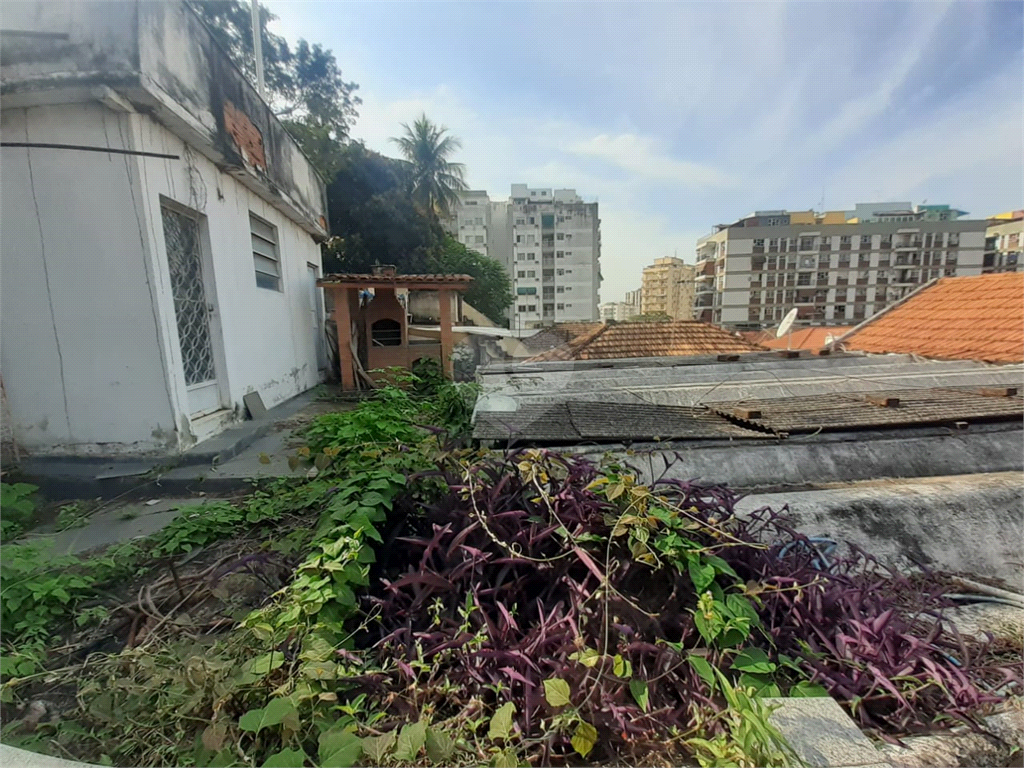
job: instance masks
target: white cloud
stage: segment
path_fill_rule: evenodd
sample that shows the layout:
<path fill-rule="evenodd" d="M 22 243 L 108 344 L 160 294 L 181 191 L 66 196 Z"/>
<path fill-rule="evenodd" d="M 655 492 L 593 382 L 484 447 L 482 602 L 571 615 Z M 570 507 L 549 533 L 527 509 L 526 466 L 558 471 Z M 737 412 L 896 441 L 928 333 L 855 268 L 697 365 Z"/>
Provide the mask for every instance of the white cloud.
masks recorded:
<path fill-rule="evenodd" d="M 602 134 L 572 145 L 568 151 L 579 156 L 598 158 L 642 179 L 691 186 L 729 187 L 734 185 L 734 181 L 713 167 L 685 160 L 678 160 L 659 149 L 652 138 L 632 133 L 613 135 Z"/>

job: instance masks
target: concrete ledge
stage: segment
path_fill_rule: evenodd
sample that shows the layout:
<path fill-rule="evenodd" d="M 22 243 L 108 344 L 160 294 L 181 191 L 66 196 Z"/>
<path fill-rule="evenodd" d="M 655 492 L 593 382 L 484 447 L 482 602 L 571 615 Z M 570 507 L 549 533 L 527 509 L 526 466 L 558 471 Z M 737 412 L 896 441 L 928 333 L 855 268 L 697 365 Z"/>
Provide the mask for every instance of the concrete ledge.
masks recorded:
<path fill-rule="evenodd" d="M 94 764 L 88 764 L 75 761 L 70 761 L 0 744 L 0 766 L 8 767 L 29 768 L 93 768 Z"/>
<path fill-rule="evenodd" d="M 850 768 L 854 767 L 873 768 L 877 766 L 891 767 L 884 756 L 860 730 L 839 704 L 829 697 L 810 698 L 783 698 L 765 699 L 765 703 L 779 707 L 770 717 L 770 721 L 780 732 L 801 760 L 810 768 Z"/>

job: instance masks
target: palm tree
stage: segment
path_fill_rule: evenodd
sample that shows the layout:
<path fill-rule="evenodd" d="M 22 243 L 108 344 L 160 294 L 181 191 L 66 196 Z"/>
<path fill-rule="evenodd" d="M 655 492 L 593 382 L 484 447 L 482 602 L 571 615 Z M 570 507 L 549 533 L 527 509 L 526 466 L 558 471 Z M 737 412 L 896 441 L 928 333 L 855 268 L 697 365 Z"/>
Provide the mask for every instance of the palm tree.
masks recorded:
<path fill-rule="evenodd" d="M 414 203 L 435 221 L 440 218 L 447 218 L 458 201 L 458 192 L 467 188 L 464 178 L 465 165 L 448 160 L 461 146 L 461 141 L 456 137 L 447 134 L 447 127 L 434 124 L 423 113 L 411 126 L 403 123 L 404 135 L 390 140 L 396 143 L 411 167 L 411 193 Z"/>

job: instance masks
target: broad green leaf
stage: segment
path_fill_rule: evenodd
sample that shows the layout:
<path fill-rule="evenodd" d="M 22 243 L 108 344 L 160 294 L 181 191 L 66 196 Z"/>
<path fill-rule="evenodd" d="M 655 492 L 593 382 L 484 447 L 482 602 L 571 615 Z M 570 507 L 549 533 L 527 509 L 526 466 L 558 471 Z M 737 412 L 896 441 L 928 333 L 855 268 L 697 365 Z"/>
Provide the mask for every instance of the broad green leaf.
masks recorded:
<path fill-rule="evenodd" d="M 585 758 L 596 744 L 598 734 L 596 728 L 588 723 L 581 720 L 578 725 L 571 739 L 571 743 L 576 752 Z"/>
<path fill-rule="evenodd" d="M 453 753 L 455 748 L 455 744 L 449 736 L 443 732 L 428 728 L 426 732 L 426 739 L 425 744 L 427 755 L 431 762 L 435 765 L 445 765 Z"/>
<path fill-rule="evenodd" d="M 634 678 L 630 681 L 629 688 L 634 699 L 640 707 L 642 711 L 647 712 L 649 704 L 649 694 L 647 684 L 645 680 L 638 678 Z"/>
<path fill-rule="evenodd" d="M 625 487 L 622 483 L 618 483 L 611 486 L 606 490 L 606 498 L 611 501 L 614 500 L 620 496 L 625 492 Z"/>
<path fill-rule="evenodd" d="M 705 642 L 711 644 L 720 633 L 723 627 L 722 623 L 714 618 L 710 620 L 705 619 L 704 615 L 699 612 L 694 614 L 694 621 L 695 625 Z"/>
<path fill-rule="evenodd" d="M 705 555 L 703 559 L 705 563 L 712 566 L 717 573 L 725 574 L 737 579 L 739 578 L 733 568 L 723 559 L 714 555 Z"/>
<path fill-rule="evenodd" d="M 284 655 L 280 652 L 271 652 L 255 658 L 249 664 L 249 670 L 254 674 L 262 676 L 267 674 L 271 671 L 275 670 L 282 666 L 284 662 Z"/>
<path fill-rule="evenodd" d="M 613 672 L 616 676 L 626 678 L 632 676 L 632 668 L 631 663 L 620 655 L 616 654 L 613 659 Z"/>
<path fill-rule="evenodd" d="M 393 730 L 376 737 L 366 737 L 361 741 L 362 752 L 369 762 L 375 765 L 379 765 L 394 746 L 396 741 L 397 732 Z"/>
<path fill-rule="evenodd" d="M 512 748 L 507 748 L 494 755 L 492 765 L 496 768 L 519 768 L 520 764 L 518 757 Z"/>
<path fill-rule="evenodd" d="M 752 625 L 759 622 L 759 617 L 751 602 L 745 597 L 739 594 L 731 593 L 726 598 L 725 603 L 728 613 L 734 617 L 748 619 Z"/>
<path fill-rule="evenodd" d="M 585 648 L 582 651 L 572 653 L 569 658 L 589 668 L 595 667 L 602 656 L 595 649 Z"/>
<path fill-rule="evenodd" d="M 558 678 L 552 678 L 544 681 L 545 698 L 550 705 L 554 707 L 558 707 L 567 705 L 571 703 L 571 694 L 569 686 L 565 680 Z"/>
<path fill-rule="evenodd" d="M 266 707 L 249 711 L 239 719 L 239 726 L 242 730 L 251 732 L 258 733 L 264 728 L 279 724 L 290 714 L 296 711 L 295 704 L 288 698 L 278 698 L 270 701 Z"/>
<path fill-rule="evenodd" d="M 826 689 L 819 685 L 806 681 L 801 681 L 791 688 L 788 695 L 791 697 L 825 697 L 829 695 Z"/>
<path fill-rule="evenodd" d="M 401 761 L 410 762 L 416 760 L 425 743 L 426 727 L 425 721 L 405 725 L 399 733 L 395 750 L 395 758 Z"/>
<path fill-rule="evenodd" d="M 355 764 L 363 752 L 362 741 L 351 732 L 336 728 L 319 735 L 319 764 L 321 768 L 349 768 Z"/>
<path fill-rule="evenodd" d="M 517 706 L 512 702 L 506 702 L 493 715 L 490 722 L 488 736 L 491 739 L 508 739 L 511 733 L 513 725 L 513 716 Z"/>
<path fill-rule="evenodd" d="M 711 688 L 715 688 L 715 679 L 714 670 L 711 664 L 703 657 L 695 654 L 690 654 L 687 658 L 689 662 L 698 674 Z"/>
<path fill-rule="evenodd" d="M 768 657 L 764 651 L 758 648 L 748 648 L 738 653 L 733 659 L 731 665 L 732 669 L 744 672 L 766 674 L 775 671 L 777 667 Z"/>
<path fill-rule="evenodd" d="M 715 574 L 715 570 L 712 566 L 700 563 L 698 557 L 694 557 L 689 560 L 688 567 L 688 572 L 695 589 L 698 592 L 702 592 L 708 588 L 714 580 Z"/>
<path fill-rule="evenodd" d="M 263 768 L 300 768 L 306 764 L 306 755 L 302 750 L 290 749 L 284 749 L 270 756 L 263 764 Z"/>

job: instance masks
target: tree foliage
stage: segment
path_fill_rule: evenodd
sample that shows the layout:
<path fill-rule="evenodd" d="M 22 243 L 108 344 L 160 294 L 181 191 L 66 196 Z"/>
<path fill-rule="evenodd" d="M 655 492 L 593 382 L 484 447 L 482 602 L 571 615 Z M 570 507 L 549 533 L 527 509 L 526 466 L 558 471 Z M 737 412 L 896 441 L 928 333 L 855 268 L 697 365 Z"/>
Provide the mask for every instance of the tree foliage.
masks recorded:
<path fill-rule="evenodd" d="M 499 262 L 470 249 L 453 237 L 446 234 L 438 255 L 435 260 L 437 272 L 449 274 L 467 274 L 475 279 L 465 295 L 465 301 L 499 325 L 505 323 L 505 312 L 514 300 L 509 275 Z"/>
<path fill-rule="evenodd" d="M 354 94 L 359 85 L 345 81 L 334 54 L 329 50 L 300 38 L 292 48 L 284 38 L 269 31 L 267 25 L 277 17 L 260 4 L 262 54 L 268 102 L 323 174 L 330 176 L 328 142 L 338 142 L 347 136 L 361 100 Z M 250 6 L 241 0 L 188 0 L 189 4 L 206 24 L 217 41 L 223 47 L 250 82 L 256 83 L 255 60 Z"/>
<path fill-rule="evenodd" d="M 424 113 L 410 125 L 403 123 L 404 135 L 392 139 L 410 166 L 409 190 L 414 202 L 429 217 L 435 220 L 449 217 L 452 209 L 458 202 L 458 192 L 466 189 L 463 164 L 454 162 L 450 159 L 461 146 L 461 141 L 448 133 L 447 127 L 434 124 Z"/>

